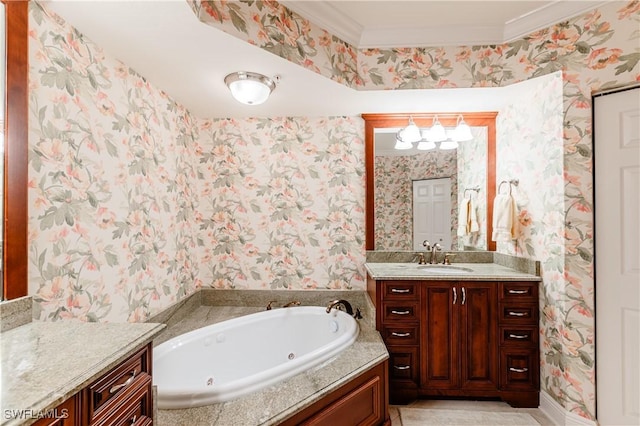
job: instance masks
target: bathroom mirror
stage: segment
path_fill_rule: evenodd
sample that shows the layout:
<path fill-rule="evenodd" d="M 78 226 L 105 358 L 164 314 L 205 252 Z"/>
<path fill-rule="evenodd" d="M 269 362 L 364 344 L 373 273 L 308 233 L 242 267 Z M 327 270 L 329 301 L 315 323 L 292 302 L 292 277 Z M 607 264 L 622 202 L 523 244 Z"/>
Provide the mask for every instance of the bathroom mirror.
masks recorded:
<path fill-rule="evenodd" d="M 449 178 L 451 205 L 449 229 L 452 244 L 444 249 L 464 249 L 495 250 L 495 243 L 488 238 L 491 234 L 492 202 L 495 195 L 495 124 L 496 112 L 437 112 L 439 113 L 363 114 L 365 122 L 366 204 L 366 250 L 414 251 L 412 186 L 435 183 L 443 178 Z M 397 130 L 407 126 L 410 116 L 422 130 L 431 127 L 435 114 L 445 128 L 454 128 L 460 114 L 471 128 L 475 139 L 469 143 L 460 142 L 457 150 L 414 151 L 405 156 L 392 148 Z M 458 205 L 463 203 L 463 198 L 474 198 L 474 202 L 482 212 L 482 233 L 466 235 L 457 240 Z M 397 205 L 406 204 L 402 208 L 405 213 L 395 216 L 383 208 L 390 204 L 383 198 L 394 199 Z M 395 241 L 401 244 L 390 243 L 390 235 Z M 384 181 L 394 183 L 387 186 Z M 381 144 L 385 139 L 387 145 Z"/>

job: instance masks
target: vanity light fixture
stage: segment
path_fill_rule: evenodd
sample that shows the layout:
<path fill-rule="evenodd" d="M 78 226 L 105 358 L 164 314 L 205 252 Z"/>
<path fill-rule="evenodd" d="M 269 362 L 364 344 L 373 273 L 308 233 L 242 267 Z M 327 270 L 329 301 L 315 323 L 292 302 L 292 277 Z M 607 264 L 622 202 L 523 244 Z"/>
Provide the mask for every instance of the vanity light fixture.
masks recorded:
<path fill-rule="evenodd" d="M 233 97 L 238 101 L 247 105 L 258 105 L 264 103 L 268 98 L 275 88 L 278 78 L 270 78 L 258 73 L 243 71 L 239 71 L 228 74 L 224 79 L 225 84 L 227 85 Z"/>
<path fill-rule="evenodd" d="M 415 123 L 410 115 L 409 119 L 409 123 L 406 127 L 399 130 L 396 134 L 396 140 L 395 149 L 404 150 L 412 149 L 414 143 L 418 142 L 417 150 L 431 150 L 436 148 L 436 143 L 439 143 L 438 148 L 444 150 L 458 149 L 458 142 L 473 140 L 473 135 L 469 126 L 464 120 L 463 116 L 458 114 L 456 128 L 447 130 L 440 122 L 437 115 L 434 116 L 432 126 L 421 130 Z"/>

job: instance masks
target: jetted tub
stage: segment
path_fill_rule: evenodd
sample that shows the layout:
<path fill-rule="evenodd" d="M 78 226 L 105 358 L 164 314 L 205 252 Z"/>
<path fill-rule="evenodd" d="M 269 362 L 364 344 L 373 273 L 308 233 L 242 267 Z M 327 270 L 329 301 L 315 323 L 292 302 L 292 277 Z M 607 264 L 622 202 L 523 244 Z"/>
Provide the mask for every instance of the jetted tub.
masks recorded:
<path fill-rule="evenodd" d="M 264 388 L 315 366 L 333 357 L 356 341 L 359 330 L 356 320 L 345 312 L 334 309 L 327 315 L 325 307 L 307 306 L 275 309 L 244 316 L 204 327 L 173 338 L 155 347 L 153 353 L 153 382 L 157 387 L 157 404 L 160 409 L 173 409 L 195 407 L 228 401 Z"/>

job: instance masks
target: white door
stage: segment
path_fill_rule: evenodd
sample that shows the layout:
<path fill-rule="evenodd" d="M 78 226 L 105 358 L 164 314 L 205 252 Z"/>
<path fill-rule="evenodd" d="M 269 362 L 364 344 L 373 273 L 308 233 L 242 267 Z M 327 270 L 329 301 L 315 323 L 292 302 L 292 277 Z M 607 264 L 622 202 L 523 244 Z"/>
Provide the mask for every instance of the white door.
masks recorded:
<path fill-rule="evenodd" d="M 595 229 L 596 353 L 597 418 L 600 425 L 640 425 L 640 204 L 640 88 L 598 96 L 594 101 Z"/>
<path fill-rule="evenodd" d="M 417 251 L 424 251 L 423 241 L 427 240 L 432 244 L 439 243 L 443 250 L 451 250 L 451 178 L 441 178 L 435 179 L 413 181 L 413 249 Z"/>

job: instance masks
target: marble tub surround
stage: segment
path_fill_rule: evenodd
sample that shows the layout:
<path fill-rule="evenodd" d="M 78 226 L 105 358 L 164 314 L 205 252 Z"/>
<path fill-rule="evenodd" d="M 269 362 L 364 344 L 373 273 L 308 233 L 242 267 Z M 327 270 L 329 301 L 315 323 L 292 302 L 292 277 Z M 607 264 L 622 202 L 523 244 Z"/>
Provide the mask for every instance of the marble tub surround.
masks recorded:
<path fill-rule="evenodd" d="M 494 263 L 455 263 L 450 266 L 467 269 L 458 273 L 439 273 L 436 271 L 420 270 L 421 267 L 429 267 L 433 265 L 419 265 L 415 263 L 366 263 L 365 267 L 368 273 L 369 277 L 375 280 L 392 280 L 396 279 L 413 280 L 461 281 L 540 281 L 542 277 L 522 272 Z M 437 267 L 442 267 L 445 265 L 434 265 Z"/>
<path fill-rule="evenodd" d="M 37 419 L 15 418 L 7 418 L 7 410 L 30 410 L 36 414 L 55 407 L 84 388 L 155 337 L 166 326 L 162 324 L 146 323 L 90 323 L 66 320 L 53 322 L 33 322 L 1 333 L 1 378 L 2 382 L 1 405 L 3 412 L 1 423 L 7 425 L 32 423 Z"/>
<path fill-rule="evenodd" d="M 273 309 L 296 309 L 296 307 L 282 308 L 283 305 L 293 300 L 300 301 L 303 306 L 325 306 L 333 299 L 344 299 L 362 310 L 363 319 L 358 320 L 360 331 L 356 342 L 328 362 L 255 393 L 228 402 L 196 408 L 158 411 L 158 424 L 239 425 L 271 425 L 280 423 L 297 412 L 307 407 L 367 370 L 388 358 L 388 354 L 380 335 L 375 329 L 375 310 L 371 301 L 364 291 L 312 291 L 228 290 L 201 289 L 197 297 L 202 304 L 186 303 L 180 309 L 191 312 L 176 312 L 172 317 L 183 316 L 181 320 L 170 325 L 153 341 L 156 345 L 173 337 L 204 326 L 240 316 L 262 311 L 270 301 L 274 300 Z"/>
<path fill-rule="evenodd" d="M 454 265 L 461 263 L 494 263 L 514 270 L 520 272 L 539 276 L 541 275 L 540 262 L 532 259 L 524 258 L 495 252 L 483 251 L 442 251 L 438 253 L 438 262 L 441 263 L 445 253 L 451 253 L 456 255 L 451 260 L 451 264 Z M 421 251 L 401 251 L 397 252 L 385 251 L 367 251 L 366 256 L 366 263 L 417 263 L 417 255 Z M 431 258 L 431 252 L 425 252 L 425 261 L 429 262 Z"/>
<path fill-rule="evenodd" d="M 31 322 L 33 317 L 32 304 L 32 296 L 26 296 L 19 298 L 0 302 L 0 332 L 4 332 Z"/>

